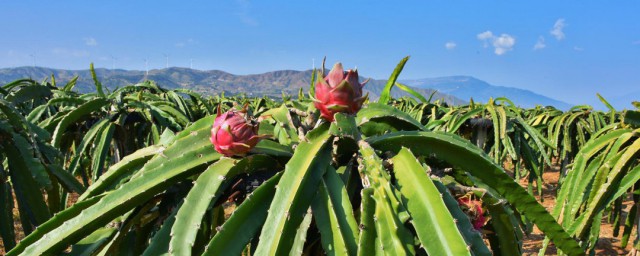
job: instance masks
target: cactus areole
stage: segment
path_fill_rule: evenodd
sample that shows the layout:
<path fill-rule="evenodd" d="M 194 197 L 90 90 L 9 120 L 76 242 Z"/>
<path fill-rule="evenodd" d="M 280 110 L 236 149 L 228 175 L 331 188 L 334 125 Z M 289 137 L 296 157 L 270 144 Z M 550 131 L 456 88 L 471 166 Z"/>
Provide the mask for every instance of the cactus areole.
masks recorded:
<path fill-rule="evenodd" d="M 343 67 L 341 63 L 336 63 L 326 77 L 318 81 L 315 86 L 315 107 L 320 110 L 321 117 L 330 122 L 334 121 L 334 114 L 339 112 L 351 114 L 357 113 L 369 95 L 362 96 L 362 89 L 366 82 L 360 84 L 357 70 L 350 70 L 344 71 Z"/>
<path fill-rule="evenodd" d="M 252 149 L 259 142 L 262 137 L 258 135 L 258 123 L 248 118 L 244 112 L 232 110 L 222 114 L 220 113 L 220 109 L 218 109 L 218 114 L 211 130 L 211 141 L 214 146 L 216 151 L 226 156 L 243 155 Z"/>

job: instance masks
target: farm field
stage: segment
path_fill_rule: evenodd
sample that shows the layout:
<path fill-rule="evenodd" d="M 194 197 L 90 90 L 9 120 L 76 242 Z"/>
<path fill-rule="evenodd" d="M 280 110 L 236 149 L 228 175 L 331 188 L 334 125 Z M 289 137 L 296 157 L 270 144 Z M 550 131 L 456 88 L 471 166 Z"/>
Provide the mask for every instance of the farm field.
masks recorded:
<path fill-rule="evenodd" d="M 0 253 L 8 255 L 280 255 L 284 254 L 303 255 L 529 255 L 538 254 L 593 255 L 634 254 L 640 243 L 637 239 L 640 222 L 640 102 L 632 102 L 633 109 L 616 110 L 602 96 L 596 95 L 609 110 L 599 111 L 588 105 L 578 105 L 565 112 L 548 105 L 523 109 L 506 97 L 454 106 L 415 91 L 396 81 L 408 58 L 397 64 L 378 99 L 372 101 L 362 91 L 367 82 L 359 80 L 358 72 L 339 65 L 313 72 L 308 92 L 279 98 L 218 95 L 209 98 L 185 89 L 168 90 L 150 80 L 107 91 L 94 73 L 95 92 L 81 94 L 74 90 L 75 80 L 60 85 L 52 78 L 42 82 L 22 79 L 0 86 Z M 401 90 L 412 97 L 391 98 L 391 90 Z"/>
<path fill-rule="evenodd" d="M 601 233 L 598 244 L 596 244 L 595 251 L 597 255 L 625 255 L 633 248 L 630 243 L 625 247 L 620 246 L 621 241 L 620 237 L 613 236 L 613 228 L 612 224 L 608 222 L 601 223 Z M 555 206 L 555 192 L 553 189 L 557 184 L 560 172 L 556 169 L 551 171 L 545 172 L 542 179 L 548 184 L 545 189 L 544 201 L 540 203 L 549 211 Z M 523 246 L 522 251 L 523 255 L 537 255 L 544 240 L 544 235 L 539 229 L 535 228 L 530 235 L 524 237 L 522 242 Z M 18 216 L 19 214 L 16 208 L 14 208 L 14 225 L 16 232 L 16 239 L 20 240 L 24 237 L 24 233 L 21 228 Z M 225 212 L 227 219 L 235 209 L 235 205 L 230 204 L 225 208 Z M 553 246 L 548 250 L 547 254 L 556 254 L 557 250 Z M 5 254 L 4 245 L 0 239 L 0 254 Z M 75 203 L 75 199 L 73 197 L 77 198 L 77 194 L 71 194 L 70 204 Z M 625 207 L 622 214 L 626 216 L 630 207 Z M 527 182 L 524 178 L 520 184 L 526 186 Z M 633 205 L 630 201 L 625 205 Z M 18 205 L 14 202 L 15 207 Z M 634 239 L 634 236 L 629 239 Z M 539 200 L 539 197 L 535 197 Z"/>

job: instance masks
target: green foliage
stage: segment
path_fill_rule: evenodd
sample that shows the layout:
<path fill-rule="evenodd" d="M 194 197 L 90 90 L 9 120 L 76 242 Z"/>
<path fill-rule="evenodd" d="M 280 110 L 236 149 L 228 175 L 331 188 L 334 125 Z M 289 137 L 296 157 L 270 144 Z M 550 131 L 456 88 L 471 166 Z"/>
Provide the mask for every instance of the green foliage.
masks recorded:
<path fill-rule="evenodd" d="M 431 255 L 470 255 L 469 249 L 456 225 L 454 219 L 447 208 L 438 190 L 415 157 L 407 148 L 402 148 L 393 159 L 394 169 L 398 183 L 398 187 L 405 201 L 408 210 L 413 220 L 413 225 L 422 244 L 430 244 L 424 248 Z"/>
<path fill-rule="evenodd" d="M 391 98 L 391 90 L 396 83 L 397 79 L 409 58 L 409 56 L 408 56 L 406 57 L 405 57 L 399 62 L 387 81 L 387 82 L 382 92 L 378 101 L 378 102 L 386 105 Z"/>
<path fill-rule="evenodd" d="M 283 175 L 278 184 L 274 198 L 269 209 L 266 221 L 259 238 L 260 242 L 255 250 L 258 255 L 264 254 L 269 255 L 287 252 L 291 251 L 297 229 L 305 217 L 307 209 L 314 197 L 321 179 L 330 162 L 330 156 L 328 125 L 325 124 L 317 128 L 307 136 L 308 142 L 303 142 L 297 146 L 294 154 L 287 164 Z"/>
<path fill-rule="evenodd" d="M 578 255 L 593 251 L 602 217 L 608 215 L 620 219 L 623 204 L 631 196 L 637 213 L 637 185 L 640 179 L 638 111 L 617 112 L 600 96 L 610 112 L 595 111 L 589 106 L 577 106 L 566 112 L 549 107 L 522 109 L 505 97 L 464 106 L 450 106 L 440 100 L 432 102 L 396 81 L 409 57 L 404 58 L 395 68 L 378 102 L 366 104 L 356 116 L 336 114 L 334 123 L 322 122 L 312 100 L 314 81 L 319 77 L 312 77 L 309 98 L 300 91 L 297 98 L 285 95 L 279 100 L 247 97 L 243 95 L 204 97 L 188 90 L 167 90 L 150 81 L 106 91 L 91 68 L 97 93 L 81 94 L 73 92 L 77 77 L 58 88 L 54 77 L 40 83 L 25 78 L 0 87 L 0 221 L 19 224 L 27 236 L 18 243 L 12 226 L 2 224 L 0 233 L 8 255 L 68 254 L 73 255 L 108 255 L 124 251 L 139 255 L 242 255 L 313 255 L 323 253 L 334 255 L 461 255 L 520 254 L 524 234 L 536 224 L 563 254 Z M 260 122 L 260 133 L 268 136 L 246 155 L 229 158 L 218 155 L 208 140 L 218 105 L 224 111 L 246 107 L 249 115 Z M 550 214 L 533 198 L 534 183 L 541 193 L 543 171 L 554 164 L 563 167 L 557 205 Z M 458 198 L 473 198 L 480 205 L 482 217 L 491 219 L 476 231 L 472 225 L 480 218 L 459 203 Z M 623 241 L 633 235 L 636 219 L 627 218 L 627 222 L 617 221 L 614 225 L 623 226 Z M 416 97 L 392 99 L 390 91 L 395 86 Z M 524 177 L 529 181 L 526 190 L 516 182 Z M 80 194 L 76 202 L 68 200 L 74 192 Z M 15 199 L 20 215 L 13 216 Z"/>

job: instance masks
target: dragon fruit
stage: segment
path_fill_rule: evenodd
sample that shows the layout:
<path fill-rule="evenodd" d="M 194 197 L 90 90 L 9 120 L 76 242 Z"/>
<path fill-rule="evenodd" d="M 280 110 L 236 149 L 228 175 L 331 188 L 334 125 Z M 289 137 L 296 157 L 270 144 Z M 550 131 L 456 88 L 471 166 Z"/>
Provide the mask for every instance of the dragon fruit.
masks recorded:
<path fill-rule="evenodd" d="M 263 137 L 258 135 L 259 124 L 246 116 L 245 112 L 232 110 L 222 114 L 220 112 L 220 108 L 218 108 L 218 114 L 211 130 L 211 136 L 210 140 L 214 146 L 216 151 L 226 156 L 243 155 L 252 149 Z"/>
<path fill-rule="evenodd" d="M 339 112 L 353 114 L 360 110 L 363 103 L 369 95 L 362 96 L 362 89 L 366 82 L 360 84 L 357 70 L 350 70 L 344 71 L 343 67 L 341 63 L 336 63 L 327 76 L 317 82 L 315 86 L 315 107 L 320 110 L 321 117 L 330 122 L 334 121 L 334 114 Z"/>
<path fill-rule="evenodd" d="M 482 206 L 482 204 L 480 201 L 471 199 L 469 196 L 464 196 L 457 199 L 459 205 L 462 206 L 463 211 L 468 215 L 471 220 L 473 226 L 476 230 L 480 231 L 485 224 L 486 220 Z"/>

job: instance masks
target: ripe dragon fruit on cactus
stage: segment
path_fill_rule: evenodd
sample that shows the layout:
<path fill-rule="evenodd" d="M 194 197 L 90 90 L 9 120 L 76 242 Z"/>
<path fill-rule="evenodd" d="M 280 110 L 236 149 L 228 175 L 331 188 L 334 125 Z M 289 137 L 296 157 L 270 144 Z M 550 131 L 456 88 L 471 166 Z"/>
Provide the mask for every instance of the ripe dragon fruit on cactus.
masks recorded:
<path fill-rule="evenodd" d="M 464 196 L 457 199 L 459 205 L 463 207 L 463 211 L 468 215 L 472 222 L 474 229 L 480 231 L 485 224 L 486 220 L 482 207 L 482 203 L 480 201 L 471 199 L 469 196 Z"/>
<path fill-rule="evenodd" d="M 362 89 L 366 82 L 360 84 L 357 70 L 350 70 L 344 71 L 343 67 L 341 63 L 336 63 L 327 76 L 317 82 L 315 86 L 315 107 L 320 110 L 322 119 L 332 122 L 334 119 L 334 114 L 340 112 L 354 114 L 359 111 L 363 103 L 367 99 L 368 95 L 362 96 Z"/>
<path fill-rule="evenodd" d="M 258 135 L 259 124 L 256 122 L 247 118 L 245 112 L 232 110 L 222 114 L 220 112 L 220 108 L 218 108 L 218 114 L 211 130 L 211 141 L 214 146 L 216 151 L 226 156 L 243 155 L 252 149 L 263 137 Z"/>

